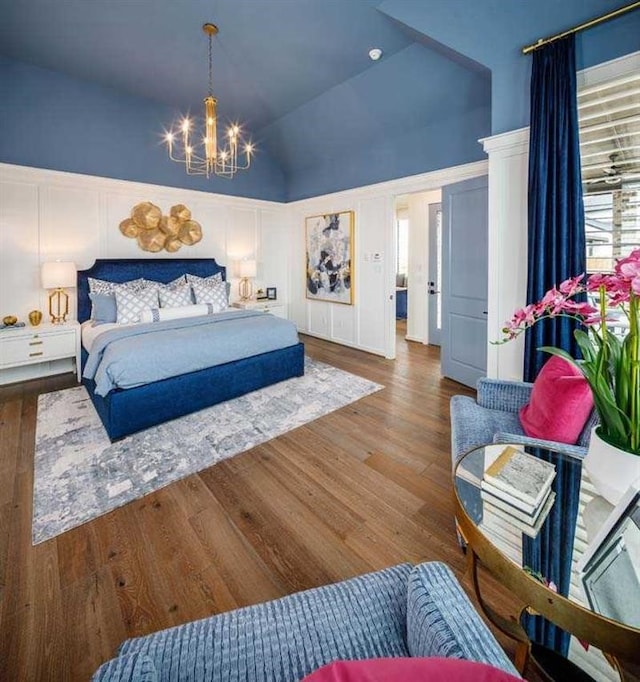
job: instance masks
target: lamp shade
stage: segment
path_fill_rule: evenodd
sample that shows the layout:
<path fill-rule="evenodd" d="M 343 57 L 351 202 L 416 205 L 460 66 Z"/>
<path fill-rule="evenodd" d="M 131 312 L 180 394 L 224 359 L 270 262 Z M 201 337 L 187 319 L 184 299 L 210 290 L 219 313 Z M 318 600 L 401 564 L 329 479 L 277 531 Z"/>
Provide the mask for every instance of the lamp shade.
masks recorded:
<path fill-rule="evenodd" d="M 44 263 L 41 268 L 41 279 L 43 288 L 47 289 L 62 288 L 66 287 L 71 288 L 76 287 L 76 267 L 74 262 L 64 262 L 56 261 Z"/>
<path fill-rule="evenodd" d="M 256 277 L 257 271 L 257 264 L 255 260 L 243 260 L 239 262 L 238 272 L 240 277 L 246 277 L 251 278 Z"/>

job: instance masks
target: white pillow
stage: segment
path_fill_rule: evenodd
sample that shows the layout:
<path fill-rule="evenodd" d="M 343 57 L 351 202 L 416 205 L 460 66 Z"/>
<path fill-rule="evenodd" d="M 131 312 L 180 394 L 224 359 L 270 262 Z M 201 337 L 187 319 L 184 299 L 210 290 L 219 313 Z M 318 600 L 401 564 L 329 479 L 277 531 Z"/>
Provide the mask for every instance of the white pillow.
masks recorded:
<path fill-rule="evenodd" d="M 214 312 L 218 312 L 224 310 L 228 305 L 226 284 L 221 280 L 211 282 L 197 281 L 191 282 L 196 304 L 202 304 L 209 303 L 213 305 L 215 309 Z"/>
<path fill-rule="evenodd" d="M 210 315 L 216 312 L 212 303 L 198 305 L 194 304 L 180 307 L 164 308 L 147 308 L 142 312 L 140 321 L 145 323 L 179 319 L 206 315 Z"/>
<path fill-rule="evenodd" d="M 181 284 L 162 285 L 158 287 L 159 299 L 161 308 L 169 308 L 193 305 L 191 286 L 184 282 Z"/>
<path fill-rule="evenodd" d="M 115 291 L 117 314 L 117 322 L 121 324 L 127 324 L 140 322 L 141 316 L 145 309 L 157 308 L 159 304 L 158 291 L 156 287 L 149 287 L 137 292 L 130 291 L 126 289 L 118 288 Z"/>

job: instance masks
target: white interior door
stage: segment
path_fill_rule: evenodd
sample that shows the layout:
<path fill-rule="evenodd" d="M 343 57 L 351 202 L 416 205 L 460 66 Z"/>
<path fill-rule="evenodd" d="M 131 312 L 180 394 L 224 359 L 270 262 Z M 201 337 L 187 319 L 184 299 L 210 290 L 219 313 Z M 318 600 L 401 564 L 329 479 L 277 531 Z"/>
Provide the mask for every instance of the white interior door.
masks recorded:
<path fill-rule="evenodd" d="M 487 343 L 487 270 L 488 248 L 488 177 L 484 176 L 443 187 L 443 278 L 443 317 L 441 367 L 443 375 L 469 386 L 474 386 L 479 378 L 486 375 Z"/>

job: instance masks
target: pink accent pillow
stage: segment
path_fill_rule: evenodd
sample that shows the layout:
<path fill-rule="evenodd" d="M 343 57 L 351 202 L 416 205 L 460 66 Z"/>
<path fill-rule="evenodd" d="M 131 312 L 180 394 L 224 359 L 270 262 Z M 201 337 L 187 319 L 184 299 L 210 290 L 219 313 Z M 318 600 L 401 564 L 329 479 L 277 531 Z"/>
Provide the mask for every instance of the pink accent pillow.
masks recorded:
<path fill-rule="evenodd" d="M 552 356 L 545 364 L 535 379 L 529 403 L 520 409 L 519 415 L 522 428 L 527 436 L 570 444 L 576 443 L 591 413 L 594 404 L 591 390 L 586 380 L 578 368 L 559 356 Z"/>
<path fill-rule="evenodd" d="M 303 679 L 303 682 L 462 682 L 522 682 L 522 680 L 497 668 L 483 663 L 453 658 L 380 658 L 357 661 L 338 661 L 325 665 Z"/>

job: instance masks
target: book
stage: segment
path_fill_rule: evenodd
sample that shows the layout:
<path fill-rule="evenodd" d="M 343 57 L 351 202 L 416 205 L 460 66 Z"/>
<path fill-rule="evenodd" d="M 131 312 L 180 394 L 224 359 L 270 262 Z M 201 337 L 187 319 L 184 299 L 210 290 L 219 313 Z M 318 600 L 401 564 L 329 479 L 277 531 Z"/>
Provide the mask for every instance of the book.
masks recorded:
<path fill-rule="evenodd" d="M 536 520 L 533 524 L 522 521 L 513 516 L 509 513 L 486 502 L 483 508 L 483 524 L 490 528 L 493 520 L 500 522 L 505 523 L 505 522 L 518 529 L 530 537 L 535 538 L 538 534 L 547 517 L 555 499 L 555 492 L 551 492 L 543 506 Z"/>
<path fill-rule="evenodd" d="M 548 498 L 552 493 L 549 487 L 545 496 L 538 507 L 531 512 L 526 511 L 504 499 L 499 496 L 494 495 L 490 492 L 482 489 L 480 495 L 483 502 L 499 508 L 516 518 L 526 523 L 535 524 Z"/>
<path fill-rule="evenodd" d="M 498 498 L 527 514 L 533 515 L 540 506 L 540 504 L 536 505 L 529 504 L 520 499 L 509 494 L 503 490 L 492 485 L 485 481 L 482 481 L 480 485 L 481 491 L 495 498 Z"/>
<path fill-rule="evenodd" d="M 555 465 L 528 454 L 511 446 L 506 446 L 500 455 L 486 470 L 484 474 L 484 481 L 535 507 L 539 505 L 555 476 Z"/>

